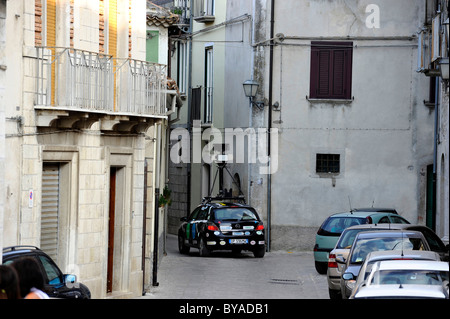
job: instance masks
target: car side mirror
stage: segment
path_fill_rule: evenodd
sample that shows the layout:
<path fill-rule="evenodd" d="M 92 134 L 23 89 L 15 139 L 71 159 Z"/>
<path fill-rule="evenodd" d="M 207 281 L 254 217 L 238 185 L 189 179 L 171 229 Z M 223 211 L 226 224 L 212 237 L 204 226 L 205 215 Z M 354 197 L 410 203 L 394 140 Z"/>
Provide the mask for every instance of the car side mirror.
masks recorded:
<path fill-rule="evenodd" d="M 76 282 L 77 280 L 77 279 L 76 275 L 71 274 L 68 274 L 64 275 L 64 283 L 68 283 L 72 284 Z"/>
<path fill-rule="evenodd" d="M 335 259 L 335 260 L 337 263 L 341 263 L 342 264 L 346 262 L 345 258 L 342 256 L 337 256 Z"/>
<path fill-rule="evenodd" d="M 346 280 L 354 280 L 354 275 L 351 273 L 344 273 L 342 276 L 343 279 Z"/>
<path fill-rule="evenodd" d="M 182 217 L 181 216 L 180 221 L 184 222 L 187 221 L 187 217 Z"/>
<path fill-rule="evenodd" d="M 76 275 L 70 274 L 65 274 L 63 280 L 64 278 L 64 284 L 69 288 L 78 288 L 77 278 Z"/>

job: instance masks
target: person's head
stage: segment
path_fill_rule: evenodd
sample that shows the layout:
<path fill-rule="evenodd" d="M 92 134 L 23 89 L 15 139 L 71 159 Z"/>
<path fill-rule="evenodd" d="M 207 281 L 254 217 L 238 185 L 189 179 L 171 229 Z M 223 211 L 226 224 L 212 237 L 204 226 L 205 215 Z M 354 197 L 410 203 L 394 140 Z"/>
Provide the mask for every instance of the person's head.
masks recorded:
<path fill-rule="evenodd" d="M 6 265 L 0 265 L 0 299 L 19 299 L 20 297 L 19 285 L 18 276 L 14 268 Z"/>
<path fill-rule="evenodd" d="M 26 296 L 30 291 L 31 288 L 36 288 L 42 290 L 44 289 L 44 279 L 37 262 L 34 258 L 30 257 L 24 257 L 15 261 L 11 264 L 17 272 L 19 279 L 20 293 L 22 298 Z"/>

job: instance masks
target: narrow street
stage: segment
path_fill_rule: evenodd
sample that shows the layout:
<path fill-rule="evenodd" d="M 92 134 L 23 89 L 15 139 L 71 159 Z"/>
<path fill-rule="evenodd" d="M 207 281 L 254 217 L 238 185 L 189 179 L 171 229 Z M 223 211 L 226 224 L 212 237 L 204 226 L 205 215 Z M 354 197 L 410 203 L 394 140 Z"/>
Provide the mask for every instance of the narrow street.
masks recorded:
<path fill-rule="evenodd" d="M 267 253 L 263 259 L 254 258 L 252 253 L 244 252 L 239 255 L 234 255 L 229 252 L 213 252 L 212 256 L 207 258 L 199 257 L 197 249 L 191 249 L 189 255 L 182 255 L 178 252 L 177 237 L 173 235 L 168 235 L 166 250 L 167 254 L 161 261 L 157 276 L 159 287 L 152 287 L 150 292 L 141 298 L 148 299 L 298 299 L 328 299 L 327 276 L 318 274 L 315 270 L 312 252 L 297 252 L 275 251 Z"/>

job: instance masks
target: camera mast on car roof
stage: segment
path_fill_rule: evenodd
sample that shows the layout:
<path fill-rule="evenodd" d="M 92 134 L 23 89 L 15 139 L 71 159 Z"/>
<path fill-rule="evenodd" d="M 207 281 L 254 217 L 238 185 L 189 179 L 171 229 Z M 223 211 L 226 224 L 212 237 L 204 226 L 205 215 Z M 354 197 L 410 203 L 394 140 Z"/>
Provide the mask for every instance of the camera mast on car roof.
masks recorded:
<path fill-rule="evenodd" d="M 202 200 L 202 204 L 209 203 L 213 201 L 217 201 L 240 202 L 246 204 L 245 196 L 240 187 L 226 166 L 227 164 L 226 160 L 226 156 L 222 156 L 220 161 L 216 161 L 218 169 L 215 175 L 212 186 L 209 192 L 209 196 L 204 197 Z M 223 187 L 223 172 L 224 168 L 227 171 L 235 185 L 238 185 L 239 195 L 234 197 L 232 195 L 232 189 L 227 190 L 227 189 Z M 214 187 L 218 173 L 219 175 L 219 193 L 215 196 L 211 196 L 212 191 Z"/>
<path fill-rule="evenodd" d="M 215 201 L 226 202 L 240 202 L 244 204 L 246 204 L 246 201 L 244 196 L 242 195 L 237 197 L 227 196 L 218 196 L 214 197 L 206 196 L 208 197 L 203 197 L 202 202 L 202 204 L 205 204 L 210 203 Z"/>

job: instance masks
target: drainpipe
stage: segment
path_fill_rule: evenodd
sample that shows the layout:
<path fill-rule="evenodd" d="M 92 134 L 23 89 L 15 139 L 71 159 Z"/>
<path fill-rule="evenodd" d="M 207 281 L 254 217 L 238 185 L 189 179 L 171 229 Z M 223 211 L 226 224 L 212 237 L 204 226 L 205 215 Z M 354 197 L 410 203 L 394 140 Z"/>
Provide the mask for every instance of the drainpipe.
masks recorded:
<path fill-rule="evenodd" d="M 161 142 L 162 136 L 161 131 L 163 123 L 161 122 L 155 126 L 155 133 L 156 137 L 154 157 L 154 185 L 155 189 L 154 200 L 154 228 L 153 232 L 154 240 L 153 253 L 153 257 L 152 286 L 158 286 L 159 284 L 157 281 L 158 261 L 159 241 L 159 203 L 160 186 L 161 154 Z"/>
<path fill-rule="evenodd" d="M 147 187 L 148 165 L 147 158 L 145 158 L 144 163 L 144 184 L 143 205 L 143 223 L 142 244 L 142 266 L 141 264 L 143 275 L 143 285 L 142 290 L 143 288 L 142 295 L 144 296 L 146 292 L 145 289 L 145 267 L 146 245 L 146 227 L 147 221 L 146 223 L 147 213 Z"/>
<path fill-rule="evenodd" d="M 188 127 L 190 138 L 190 142 L 192 146 L 193 141 L 192 127 L 193 124 L 191 120 L 192 116 L 192 109 L 191 105 L 192 101 L 192 74 L 193 56 L 192 58 L 193 50 L 193 39 L 192 35 L 193 31 L 193 22 L 195 6 L 194 0 L 190 2 L 191 5 L 189 13 L 189 52 L 187 88 L 188 94 Z M 191 209 L 191 179 L 192 165 L 193 155 L 190 149 L 190 159 L 187 165 L 187 204 L 186 217 L 188 217 L 190 213 Z"/>
<path fill-rule="evenodd" d="M 433 213 L 432 220 L 432 227 L 434 231 L 436 228 L 436 218 L 437 220 L 436 211 L 436 202 L 437 198 L 436 191 L 437 187 L 436 175 L 438 162 L 438 158 L 437 149 L 439 141 L 439 105 L 440 77 L 436 75 L 435 94 L 435 110 L 434 108 L 435 113 L 434 126 L 435 124 L 434 133 L 434 143 L 433 166 L 433 192 L 432 215 Z"/>
<path fill-rule="evenodd" d="M 273 40 L 274 36 L 274 20 L 275 4 L 275 0 L 271 0 L 271 7 L 270 30 L 270 42 L 269 65 L 269 90 L 268 113 L 268 148 L 269 170 L 267 188 L 267 213 L 268 223 L 267 246 L 267 251 L 270 251 L 271 233 L 271 139 L 272 117 L 272 106 L 273 84 L 273 48 L 274 44 Z"/>
<path fill-rule="evenodd" d="M 159 284 L 157 280 L 158 256 L 158 249 L 159 241 L 158 243 L 159 231 L 159 207 L 158 203 L 159 199 L 159 187 L 155 189 L 155 199 L 154 197 L 155 204 L 154 215 L 155 213 L 154 220 L 154 237 L 153 258 L 153 263 L 152 280 L 152 284 L 154 287 L 159 286 Z"/>

